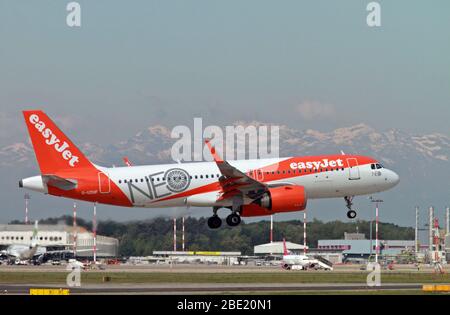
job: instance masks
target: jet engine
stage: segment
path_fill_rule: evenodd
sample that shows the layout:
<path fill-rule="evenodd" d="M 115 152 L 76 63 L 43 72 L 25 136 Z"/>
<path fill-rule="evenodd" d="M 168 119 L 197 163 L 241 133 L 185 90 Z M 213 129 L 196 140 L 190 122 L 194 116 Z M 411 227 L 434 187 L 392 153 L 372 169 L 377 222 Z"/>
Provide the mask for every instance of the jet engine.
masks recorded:
<path fill-rule="evenodd" d="M 282 186 L 271 188 L 261 197 L 250 204 L 241 206 L 241 216 L 245 217 L 256 216 L 262 216 L 269 215 L 280 212 L 285 212 L 300 211 L 306 209 L 307 200 L 305 190 L 303 186 L 293 185 L 286 185 Z"/>

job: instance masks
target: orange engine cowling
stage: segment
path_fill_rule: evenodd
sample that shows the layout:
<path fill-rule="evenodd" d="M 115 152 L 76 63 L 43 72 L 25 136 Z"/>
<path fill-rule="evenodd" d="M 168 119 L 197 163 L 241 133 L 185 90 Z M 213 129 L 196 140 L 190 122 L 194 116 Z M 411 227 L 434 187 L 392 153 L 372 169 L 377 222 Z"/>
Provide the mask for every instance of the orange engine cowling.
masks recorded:
<path fill-rule="evenodd" d="M 270 215 L 279 212 L 285 212 L 300 211 L 306 209 L 307 200 L 304 186 L 290 185 L 283 186 L 272 188 L 260 198 L 248 205 L 243 205 L 241 208 L 241 216 L 245 217 Z"/>

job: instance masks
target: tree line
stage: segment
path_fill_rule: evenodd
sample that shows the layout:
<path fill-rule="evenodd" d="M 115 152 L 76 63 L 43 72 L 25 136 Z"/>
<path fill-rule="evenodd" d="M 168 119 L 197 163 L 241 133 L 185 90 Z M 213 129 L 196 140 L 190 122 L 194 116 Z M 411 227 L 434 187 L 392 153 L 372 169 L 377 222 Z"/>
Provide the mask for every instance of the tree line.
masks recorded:
<path fill-rule="evenodd" d="M 270 222 L 264 221 L 249 223 L 242 222 L 239 226 L 233 228 L 223 225 L 220 229 L 212 230 L 207 227 L 207 218 L 186 217 L 185 222 L 185 249 L 192 251 L 239 251 L 245 255 L 253 255 L 253 246 L 269 242 L 270 228 Z M 97 234 L 112 237 L 119 239 L 119 255 L 124 256 L 142 256 L 151 255 L 154 250 L 173 250 L 173 219 L 160 217 L 155 219 L 140 221 L 118 222 L 113 220 L 99 221 L 97 227 Z M 313 248 L 317 246 L 319 239 L 342 239 L 345 232 L 353 233 L 357 231 L 364 234 L 368 239 L 370 235 L 370 222 L 362 220 L 351 222 L 334 221 L 326 222 L 315 219 L 307 223 L 307 245 Z M 284 238 L 291 242 L 303 244 L 303 222 L 299 220 L 291 220 L 291 221 L 275 222 L 273 234 L 274 241 L 280 241 Z M 410 227 L 403 227 L 390 223 L 383 223 L 379 222 L 379 239 L 414 240 L 414 229 Z M 40 224 L 52 224 L 63 223 L 72 226 L 73 218 L 67 215 L 59 217 L 40 220 Z M 92 222 L 77 217 L 77 225 L 92 231 Z M 181 251 L 181 220 L 177 220 L 177 248 Z M 372 230 L 375 237 L 375 228 L 373 224 Z M 22 223 L 17 220 L 10 223 Z"/>

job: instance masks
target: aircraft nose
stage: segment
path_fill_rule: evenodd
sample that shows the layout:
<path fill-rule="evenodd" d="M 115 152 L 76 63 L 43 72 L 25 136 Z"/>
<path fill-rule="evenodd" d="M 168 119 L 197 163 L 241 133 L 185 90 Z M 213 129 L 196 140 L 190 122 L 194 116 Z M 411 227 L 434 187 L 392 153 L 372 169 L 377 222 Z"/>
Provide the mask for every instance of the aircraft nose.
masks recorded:
<path fill-rule="evenodd" d="M 398 174 L 392 171 L 389 173 L 391 173 L 389 177 L 390 177 L 390 180 L 394 187 L 396 185 L 400 182 L 400 178 Z"/>

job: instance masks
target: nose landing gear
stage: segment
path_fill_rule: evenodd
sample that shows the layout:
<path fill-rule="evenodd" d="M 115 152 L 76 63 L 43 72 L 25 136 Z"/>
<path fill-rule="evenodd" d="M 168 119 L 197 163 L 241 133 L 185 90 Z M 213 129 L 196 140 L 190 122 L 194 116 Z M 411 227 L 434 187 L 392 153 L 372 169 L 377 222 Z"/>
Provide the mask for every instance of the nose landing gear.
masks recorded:
<path fill-rule="evenodd" d="M 347 217 L 350 219 L 354 219 L 357 215 L 356 211 L 352 209 L 353 201 L 352 203 L 353 197 L 354 196 L 348 196 L 344 197 L 344 199 L 346 202 L 346 207 L 347 207 L 349 211 L 347 213 Z"/>

